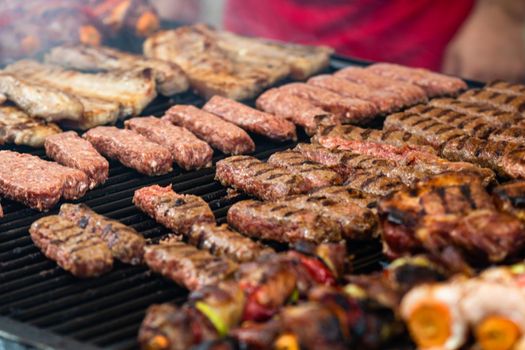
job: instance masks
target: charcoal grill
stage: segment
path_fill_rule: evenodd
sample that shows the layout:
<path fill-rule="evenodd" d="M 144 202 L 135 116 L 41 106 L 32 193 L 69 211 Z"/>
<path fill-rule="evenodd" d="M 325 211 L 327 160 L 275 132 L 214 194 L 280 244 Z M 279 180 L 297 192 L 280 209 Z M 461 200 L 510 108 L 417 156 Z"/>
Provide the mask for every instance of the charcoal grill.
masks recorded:
<path fill-rule="evenodd" d="M 186 290 L 140 266 L 130 266 L 116 262 L 113 271 L 96 279 L 80 280 L 61 269 L 52 261 L 45 258 L 33 244 L 28 233 L 29 224 L 43 216 L 56 213 L 58 209 L 45 213 L 40 213 L 8 200 L 3 202 L 5 217 L 0 220 L 0 337 L 8 340 L 0 345 L 24 344 L 18 348 L 61 349 L 134 349 L 138 347 L 136 336 L 147 307 L 152 304 L 171 301 L 182 303 L 188 294 Z M 174 191 L 202 196 L 211 206 L 219 223 L 225 222 L 226 212 L 233 203 L 243 197 L 228 198 L 226 189 L 214 180 L 214 168 L 188 172 L 176 167 L 172 173 L 156 177 L 147 177 L 123 166 L 117 162 L 110 162 L 110 177 L 104 185 L 87 193 L 79 202 L 84 203 L 99 213 L 120 221 L 133 227 L 149 239 L 155 240 L 169 232 L 133 206 L 132 197 L 135 190 L 141 187 L 153 184 L 167 185 L 172 183 Z M 354 256 L 353 269 L 357 272 L 367 272 L 380 267 L 383 260 L 379 244 L 360 244 L 350 246 L 350 253 Z M 171 98 L 158 97 L 143 114 L 160 116 L 171 105 L 181 103 L 201 106 L 205 101 L 190 92 Z M 254 156 L 260 159 L 266 159 L 273 153 L 293 146 L 294 142 L 274 143 L 264 138 L 253 136 L 257 146 Z M 349 65 L 366 65 L 366 62 L 333 55 L 329 70 L 333 71 Z M 45 157 L 45 151 L 13 146 L 13 149 Z M 225 155 L 216 153 L 213 159 L 214 163 Z M 298 140 L 307 141 L 306 134 L 301 134 Z"/>

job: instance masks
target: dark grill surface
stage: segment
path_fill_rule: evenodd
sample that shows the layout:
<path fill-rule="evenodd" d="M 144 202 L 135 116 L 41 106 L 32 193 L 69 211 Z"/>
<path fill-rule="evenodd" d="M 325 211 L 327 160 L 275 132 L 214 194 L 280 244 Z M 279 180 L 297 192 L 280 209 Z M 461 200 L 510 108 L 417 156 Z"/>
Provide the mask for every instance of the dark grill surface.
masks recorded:
<path fill-rule="evenodd" d="M 136 337 L 139 326 L 147 307 L 152 304 L 170 301 L 183 302 L 188 292 L 175 284 L 149 272 L 147 268 L 115 263 L 113 271 L 99 278 L 81 281 L 61 269 L 52 261 L 45 258 L 33 244 L 28 233 L 28 228 L 32 222 L 43 216 L 56 213 L 58 208 L 48 213 L 39 213 L 16 203 L 5 200 L 3 204 L 6 216 L 0 220 L 0 336 L 12 339 L 40 348 L 93 348 L 131 349 L 137 348 Z M 132 226 L 147 238 L 155 240 L 168 232 L 134 207 L 131 201 L 134 191 L 141 187 L 153 184 L 167 185 L 172 183 L 174 191 L 202 196 L 210 205 L 220 223 L 224 222 L 226 213 L 230 205 L 241 198 L 225 199 L 226 189 L 214 181 L 214 168 L 190 172 L 186 172 L 177 168 L 166 176 L 148 177 L 124 167 L 117 162 L 110 162 L 110 177 L 104 186 L 88 192 L 86 196 L 79 201 L 86 204 L 97 212 Z M 355 257 L 353 266 L 356 272 L 364 272 L 379 267 L 381 257 L 379 245 L 356 245 L 349 248 Z M 157 99 L 144 114 L 162 115 L 169 106 L 178 103 L 201 105 L 203 101 L 195 95 L 189 93 L 170 99 Z M 255 156 L 260 159 L 268 158 L 273 152 L 289 148 L 293 143 L 273 143 L 264 138 L 254 137 L 257 147 Z M 334 57 L 331 70 L 357 62 Z M 18 147 L 14 149 L 44 157 L 44 151 Z M 214 162 L 225 157 L 221 154 L 215 154 Z"/>

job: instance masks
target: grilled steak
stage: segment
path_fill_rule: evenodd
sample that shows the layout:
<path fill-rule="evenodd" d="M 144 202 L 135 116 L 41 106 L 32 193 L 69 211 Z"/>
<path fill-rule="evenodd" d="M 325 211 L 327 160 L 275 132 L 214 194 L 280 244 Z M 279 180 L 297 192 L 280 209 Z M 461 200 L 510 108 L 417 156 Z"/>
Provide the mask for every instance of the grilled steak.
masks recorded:
<path fill-rule="evenodd" d="M 98 214 L 83 204 L 63 204 L 60 209 L 60 216 L 74 223 L 79 227 L 85 230 L 88 234 L 100 237 L 107 245 L 111 251 L 113 257 L 125 263 L 136 265 L 141 263 L 144 251 L 145 240 L 137 231 L 115 220 L 110 219 Z"/>
<path fill-rule="evenodd" d="M 120 72 L 113 72 L 93 74 L 83 73 L 72 71 L 68 71 L 56 66 L 42 64 L 35 61 L 23 60 L 6 67 L 6 71 L 25 79 L 66 91 L 72 94 L 105 101 L 112 101 L 121 104 L 123 108 L 121 116 L 138 115 L 156 96 L 155 84 L 152 72 L 150 69 L 126 73 Z"/>
<path fill-rule="evenodd" d="M 162 146 L 155 143 L 151 142 L 145 137 L 133 131 L 129 130 L 119 129 L 115 127 L 104 127 L 100 126 L 88 131 L 82 136 L 86 139 L 102 154 L 110 158 L 117 159 L 125 166 L 136 170 L 141 173 L 152 176 L 166 174 L 172 170 L 173 159 L 169 150 Z"/>
<path fill-rule="evenodd" d="M 513 182 L 509 182 L 495 187 L 492 193 L 497 207 L 501 210 L 509 213 L 513 215 L 522 221 L 525 221 L 525 181 L 515 181 Z"/>
<path fill-rule="evenodd" d="M 462 90 L 467 89 L 467 84 L 461 79 L 432 72 L 428 70 L 411 68 L 395 64 L 383 63 L 376 63 L 367 68 L 373 72 L 383 76 L 397 80 L 409 82 L 422 88 L 426 93 L 428 97 L 444 96 L 449 95 L 453 96 Z"/>
<path fill-rule="evenodd" d="M 264 200 L 273 200 L 280 199 L 293 194 L 305 193 L 311 190 L 312 186 L 310 182 L 301 176 L 292 174 L 284 169 L 270 165 L 250 156 L 233 156 L 217 162 L 215 178 L 224 186 L 229 186 Z"/>
<path fill-rule="evenodd" d="M 291 150 L 273 153 L 268 160 L 267 163 L 268 164 L 287 169 L 292 173 L 301 176 L 310 182 L 312 188 L 317 188 L 334 185 L 340 185 L 344 181 L 340 174 L 326 166 L 315 163 L 304 156 L 299 152 Z"/>
<path fill-rule="evenodd" d="M 178 234 L 188 234 L 191 230 L 192 225 L 200 223 L 215 223 L 215 218 L 213 213 L 206 202 L 199 196 L 179 194 L 173 191 L 170 186 L 165 187 L 161 187 L 157 185 L 144 187 L 135 191 L 133 199 L 133 203 L 141 210 L 154 219 L 159 223 Z"/>
<path fill-rule="evenodd" d="M 41 118 L 47 121 L 57 121 L 67 119 L 79 121 L 82 117 L 84 108 L 78 98 L 60 90 L 40 84 L 30 79 L 22 79 L 11 74 L 2 73 L 0 76 L 0 93 L 13 102 L 30 116 Z"/>
<path fill-rule="evenodd" d="M 144 260 L 150 269 L 172 280 L 178 284 L 190 290 L 199 289 L 206 285 L 211 285 L 216 284 L 232 275 L 237 268 L 236 264 L 226 259 L 212 256 L 209 252 L 201 250 L 187 244 L 173 240 L 170 240 L 161 244 L 146 246 L 145 249 Z"/>
<path fill-rule="evenodd" d="M 56 261 L 58 265 L 67 271 L 78 277 L 95 277 L 111 270 L 113 263 L 111 252 L 104 241 L 100 238 L 73 224 L 75 223 L 56 215 L 41 218 L 33 223 L 29 230 L 32 239 L 36 246 L 49 258 Z"/>
<path fill-rule="evenodd" d="M 309 84 L 301 83 L 290 83 L 279 88 L 279 91 L 297 96 L 308 100 L 313 104 L 337 116 L 341 122 L 358 124 L 368 122 L 377 115 L 379 111 L 373 103 L 359 99 L 344 97 L 333 92 Z"/>
<path fill-rule="evenodd" d="M 338 123 L 338 118 L 332 114 L 316 106 L 306 99 L 284 92 L 277 88 L 273 88 L 265 92 L 258 97 L 256 101 L 257 108 L 280 117 L 283 117 L 304 128 L 308 135 L 314 134 L 320 125 L 332 125 Z"/>
<path fill-rule="evenodd" d="M 207 143 L 199 139 L 188 130 L 174 125 L 168 121 L 153 117 L 144 117 L 140 118 L 133 118 L 125 122 L 126 128 L 130 129 L 146 137 L 151 141 L 159 144 L 170 150 L 174 160 L 180 167 L 186 170 L 197 169 L 211 166 L 212 162 L 213 151 Z"/>
<path fill-rule="evenodd" d="M 177 105 L 170 108 L 162 118 L 172 123 L 185 128 L 189 130 L 201 139 L 207 142 L 213 147 L 227 154 L 237 154 L 250 153 L 255 150 L 255 144 L 245 131 L 235 125 L 224 120 L 210 113 L 200 110 L 194 106 L 184 105 Z"/>
<path fill-rule="evenodd" d="M 299 209 L 289 206 L 285 203 L 265 203 L 252 200 L 246 200 L 234 204 L 228 211 L 227 217 L 229 225 L 244 234 L 254 238 L 271 240 L 290 243 L 304 240 L 319 243 L 329 241 L 340 241 L 342 238 L 340 229 L 338 225 L 314 211 L 306 209 Z"/>
<path fill-rule="evenodd" d="M 91 189 L 105 182 L 108 177 L 109 171 L 109 164 L 106 159 L 101 156 L 89 142 L 81 138 L 74 131 L 69 131 L 47 137 L 45 143 L 46 155 L 57 162 L 65 166 L 77 169 L 83 171 L 89 178 L 89 188 Z"/>
<path fill-rule="evenodd" d="M 189 87 L 189 83 L 185 74 L 176 64 L 169 62 L 152 58 L 148 59 L 142 56 L 128 53 L 107 47 L 96 47 L 84 45 L 71 45 L 67 46 L 61 46 L 53 48 L 44 58 L 47 63 L 59 65 L 66 68 L 92 71 L 97 70 L 122 70 L 120 71 L 148 68 L 152 70 L 154 75 L 158 91 L 165 96 L 169 96 L 186 91 Z"/>
<path fill-rule="evenodd" d="M 248 131 L 263 135 L 273 139 L 281 141 L 291 139 L 295 140 L 297 137 L 294 124 L 280 117 L 253 109 L 241 103 L 219 96 L 214 96 L 204 105 L 203 110 L 216 115 Z"/>
<path fill-rule="evenodd" d="M 207 250 L 216 256 L 223 256 L 239 263 L 255 260 L 260 255 L 272 253 L 272 249 L 255 242 L 248 238 L 230 229 L 225 225 L 216 226 L 215 223 L 210 223 L 205 222 L 194 224 L 188 234 L 188 242 L 200 249 Z"/>
<path fill-rule="evenodd" d="M 504 111 L 519 114 L 523 116 L 525 112 L 525 96 L 523 95 L 510 94 L 492 90 L 484 89 L 472 89 L 465 92 L 458 97 L 459 100 L 469 102 L 477 102 L 487 104 L 491 106 L 499 108 Z"/>

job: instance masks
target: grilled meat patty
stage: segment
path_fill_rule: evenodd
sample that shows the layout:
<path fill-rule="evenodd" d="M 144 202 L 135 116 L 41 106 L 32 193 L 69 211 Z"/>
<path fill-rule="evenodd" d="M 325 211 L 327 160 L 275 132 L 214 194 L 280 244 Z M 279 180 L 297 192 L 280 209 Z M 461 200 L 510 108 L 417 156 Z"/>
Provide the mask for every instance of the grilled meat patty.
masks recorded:
<path fill-rule="evenodd" d="M 85 230 L 88 234 L 100 237 L 107 245 L 111 251 L 113 257 L 125 263 L 136 265 L 141 263 L 144 251 L 145 239 L 136 230 L 121 223 L 98 214 L 83 204 L 63 204 L 60 209 L 60 216 L 74 223 L 79 227 Z"/>
<path fill-rule="evenodd" d="M 313 189 L 312 184 L 302 176 L 293 174 L 286 170 L 263 162 L 253 157 L 247 156 L 233 156 L 217 162 L 215 178 L 224 186 L 229 186 L 264 200 L 276 200 L 294 194 L 305 193 Z"/>
<path fill-rule="evenodd" d="M 58 265 L 67 271 L 78 277 L 96 277 L 112 269 L 113 263 L 112 255 L 110 250 L 101 238 L 88 232 L 81 228 L 71 221 L 56 215 L 40 218 L 32 224 L 29 230 L 32 239 L 36 246 L 49 258 L 56 261 Z"/>
<path fill-rule="evenodd" d="M 169 109 L 162 118 L 174 124 L 187 129 L 203 140 L 207 142 L 213 147 L 218 149 L 222 152 L 228 154 L 239 154 L 250 153 L 255 150 L 255 145 L 253 141 L 245 131 L 233 124 L 224 120 L 219 117 L 189 105 L 176 105 Z"/>
<path fill-rule="evenodd" d="M 216 218 L 206 202 L 199 196 L 179 194 L 173 191 L 170 186 L 164 187 L 153 185 L 152 186 L 144 187 L 135 191 L 133 198 L 133 203 L 141 210 L 154 219 L 159 223 L 178 234 L 188 234 L 191 230 L 192 225 L 203 223 L 214 223 Z"/>
<path fill-rule="evenodd" d="M 115 127 L 97 127 L 86 132 L 83 136 L 88 141 L 102 154 L 110 158 L 117 159 L 125 166 L 136 170 L 141 173 L 152 176 L 166 174 L 172 170 L 173 159 L 169 150 L 161 145 L 151 142 L 145 137 L 131 130 L 119 129 Z"/>
<path fill-rule="evenodd" d="M 283 118 L 251 108 L 243 104 L 227 98 L 219 96 L 214 96 L 203 106 L 203 110 L 216 115 L 246 130 L 254 133 L 263 135 L 269 138 L 281 141 L 292 139 L 293 140 L 297 139 L 295 125 Z"/>
<path fill-rule="evenodd" d="M 125 122 L 125 127 L 146 137 L 151 141 L 159 144 L 170 150 L 174 160 L 180 167 L 186 170 L 197 169 L 211 166 L 212 162 L 213 151 L 207 143 L 199 139 L 189 131 L 184 128 L 176 126 L 169 122 L 155 117 L 144 117 L 140 118 L 133 118 Z"/>
<path fill-rule="evenodd" d="M 87 141 L 78 136 L 78 134 L 72 131 L 69 131 L 47 137 L 44 144 L 47 156 L 62 165 L 83 171 L 90 179 L 89 188 L 91 189 L 103 183 L 107 180 L 109 172 L 109 164 L 107 160 L 99 154 L 95 148 Z"/>
<path fill-rule="evenodd" d="M 494 188 L 492 192 L 493 197 L 495 201 L 497 207 L 501 210 L 509 213 L 515 216 L 520 220 L 525 221 L 525 181 L 512 181 L 500 185 Z"/>
<path fill-rule="evenodd" d="M 477 102 L 487 104 L 507 112 L 518 114 L 522 116 L 525 115 L 525 95 L 517 95 L 513 93 L 504 92 L 487 89 L 472 89 L 465 92 L 458 97 L 459 100 L 467 102 Z"/>

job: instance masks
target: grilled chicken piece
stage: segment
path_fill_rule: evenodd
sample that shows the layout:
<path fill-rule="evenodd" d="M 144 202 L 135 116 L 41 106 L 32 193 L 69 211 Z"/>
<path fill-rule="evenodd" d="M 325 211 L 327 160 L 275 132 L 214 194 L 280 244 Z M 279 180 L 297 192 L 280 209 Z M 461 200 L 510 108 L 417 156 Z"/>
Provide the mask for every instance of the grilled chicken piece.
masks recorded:
<path fill-rule="evenodd" d="M 96 277 L 112 269 L 113 263 L 112 255 L 110 250 L 102 239 L 77 226 L 71 221 L 56 215 L 40 218 L 32 224 L 29 230 L 32 239 L 36 246 L 49 258 L 56 261 L 58 265 L 67 271 L 78 277 Z"/>
<path fill-rule="evenodd" d="M 519 114 L 524 117 L 525 113 L 525 95 L 519 95 L 487 89 L 472 89 L 465 92 L 458 97 L 459 100 L 469 102 L 477 102 L 487 104 L 491 106 L 499 108 L 504 111 Z"/>
<path fill-rule="evenodd" d="M 151 58 L 147 58 L 107 47 L 98 47 L 83 45 L 66 45 L 53 48 L 45 57 L 46 63 L 58 65 L 68 69 L 75 69 L 92 71 L 101 70 L 117 70 L 121 71 L 132 70 L 137 70 L 149 68 L 153 71 L 158 91 L 165 96 L 169 96 L 186 91 L 189 87 L 188 79 L 180 67 L 171 62 Z"/>
<path fill-rule="evenodd" d="M 84 108 L 79 99 L 72 95 L 55 88 L 46 86 L 31 79 L 21 79 L 20 77 L 2 72 L 0 75 L 0 93 L 6 96 L 6 98 L 13 102 L 28 114 L 33 117 L 41 118 L 47 121 L 58 121 L 68 119 L 77 121 L 81 120 L 83 114 Z"/>
<path fill-rule="evenodd" d="M 509 182 L 498 186 L 493 189 L 492 193 L 495 200 L 496 206 L 501 210 L 509 213 L 515 216 L 520 220 L 525 221 L 525 181 L 515 181 L 513 182 Z"/>
<path fill-rule="evenodd" d="M 122 105 L 121 118 L 139 114 L 156 96 L 155 81 L 151 69 L 146 69 L 127 73 L 119 72 L 114 72 L 91 74 L 65 70 L 57 66 L 42 64 L 35 61 L 23 60 L 7 66 L 5 71 L 19 77 L 71 93 L 77 95 L 96 100 L 108 101 Z"/>
<path fill-rule="evenodd" d="M 0 144 L 6 144 L 25 145 L 37 148 L 42 147 L 46 138 L 49 136 L 57 134 L 63 131 L 54 123 L 48 123 L 41 119 L 31 117 L 26 113 L 17 107 L 5 105 L 1 105 L 0 108 Z"/>

